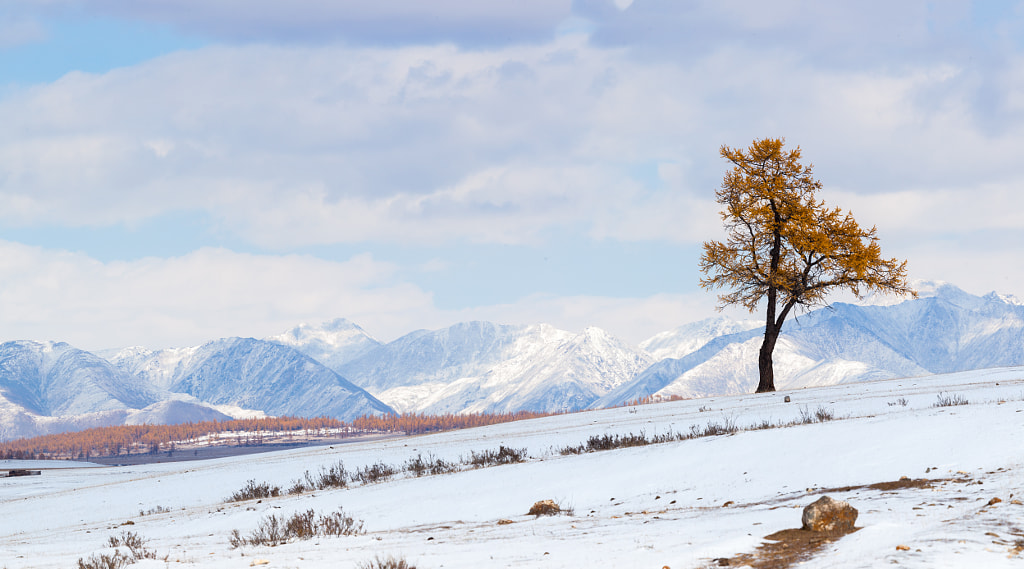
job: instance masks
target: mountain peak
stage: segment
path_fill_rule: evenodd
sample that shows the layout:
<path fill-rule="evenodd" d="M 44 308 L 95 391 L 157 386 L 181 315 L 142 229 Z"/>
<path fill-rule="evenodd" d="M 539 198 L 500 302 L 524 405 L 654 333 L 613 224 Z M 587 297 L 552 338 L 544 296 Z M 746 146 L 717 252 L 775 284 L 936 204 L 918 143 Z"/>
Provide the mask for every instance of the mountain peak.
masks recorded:
<path fill-rule="evenodd" d="M 365 354 L 382 344 L 356 324 L 345 318 L 338 318 L 316 325 L 303 323 L 283 333 L 265 338 L 267 341 L 291 347 L 323 363 L 328 367 L 336 371 L 344 364 Z"/>

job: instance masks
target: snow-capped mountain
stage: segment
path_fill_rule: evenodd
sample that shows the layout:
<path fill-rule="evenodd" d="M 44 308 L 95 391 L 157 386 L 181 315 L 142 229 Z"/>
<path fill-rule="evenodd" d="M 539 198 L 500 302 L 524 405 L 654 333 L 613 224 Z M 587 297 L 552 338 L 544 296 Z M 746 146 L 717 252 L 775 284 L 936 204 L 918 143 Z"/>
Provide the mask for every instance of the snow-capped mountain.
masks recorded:
<path fill-rule="evenodd" d="M 326 416 L 349 419 L 369 414 L 391 413 L 392 409 L 322 364 L 290 347 L 273 342 L 248 338 L 228 338 L 209 342 L 199 347 L 154 351 L 132 348 L 113 355 L 110 360 L 125 372 L 172 393 L 186 395 L 211 405 L 232 406 L 246 410 L 258 410 L 270 415 Z"/>
<path fill-rule="evenodd" d="M 358 326 L 345 318 L 338 318 L 318 325 L 301 324 L 281 334 L 265 338 L 267 340 L 292 347 L 336 371 L 344 364 L 354 360 L 382 344 Z"/>
<path fill-rule="evenodd" d="M 75 348 L 65 343 L 21 341 L 0 344 L 0 397 L 39 415 L 71 415 L 111 410 L 143 407 L 158 399 L 155 392 L 122 373 L 108 362 L 93 354 Z"/>
<path fill-rule="evenodd" d="M 102 426 L 121 423 L 131 409 L 146 407 L 160 398 L 157 390 L 120 371 L 105 360 L 93 354 L 75 348 L 65 343 L 22 341 L 0 343 L 0 440 L 53 432 L 46 427 L 54 421 L 40 421 L 44 417 L 78 417 L 80 421 L 91 426 Z M 63 422 L 73 426 L 76 421 L 69 419 Z"/>
<path fill-rule="evenodd" d="M 763 327 L 764 322 L 755 320 L 735 320 L 725 317 L 715 317 L 691 323 L 657 334 L 641 343 L 640 348 L 646 351 L 656 360 L 662 360 L 668 358 L 679 358 L 696 351 L 712 340 L 718 337 Z"/>
<path fill-rule="evenodd" d="M 578 335 L 546 325 L 502 325 L 486 322 L 469 322 L 434 331 L 416 331 L 368 352 L 363 356 L 340 367 L 338 371 L 400 411 L 439 413 L 454 412 L 499 412 L 521 410 L 555 411 L 583 408 L 612 389 L 629 380 L 653 362 L 650 356 L 596 328 L 589 328 Z"/>
<path fill-rule="evenodd" d="M 942 283 L 924 286 L 927 296 L 888 306 L 880 305 L 861 306 L 841 303 L 795 318 L 785 324 L 774 354 L 776 387 L 786 389 L 887 378 L 914 376 L 1024 364 L 1024 307 L 1016 299 L 991 293 L 982 297 L 971 295 L 951 285 Z M 649 395 L 694 397 L 751 392 L 757 384 L 757 355 L 762 339 L 762 328 L 719 336 L 688 356 L 660 360 L 631 381 L 595 402 L 592 407 L 611 406 Z"/>
<path fill-rule="evenodd" d="M 0 345 L 0 440 L 100 426 L 148 423 L 174 424 L 189 421 L 224 420 L 236 417 L 275 415 L 330 416 L 348 420 L 364 415 L 394 412 L 391 408 L 320 363 L 290 347 L 276 343 L 254 339 L 234 338 L 213 341 L 198 347 L 155 351 L 132 347 L 108 355 L 108 360 L 63 343 L 11 342 Z"/>

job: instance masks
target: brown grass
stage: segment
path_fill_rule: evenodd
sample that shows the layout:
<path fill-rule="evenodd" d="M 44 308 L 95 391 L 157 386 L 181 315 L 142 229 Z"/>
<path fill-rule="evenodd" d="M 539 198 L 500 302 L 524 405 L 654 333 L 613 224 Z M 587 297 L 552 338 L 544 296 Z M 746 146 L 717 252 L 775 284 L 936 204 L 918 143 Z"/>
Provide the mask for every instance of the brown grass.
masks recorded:
<path fill-rule="evenodd" d="M 533 504 L 533 505 L 527 513 L 528 515 L 541 516 L 543 515 L 548 516 L 558 515 L 562 510 L 560 506 L 552 500 L 542 500 Z"/>

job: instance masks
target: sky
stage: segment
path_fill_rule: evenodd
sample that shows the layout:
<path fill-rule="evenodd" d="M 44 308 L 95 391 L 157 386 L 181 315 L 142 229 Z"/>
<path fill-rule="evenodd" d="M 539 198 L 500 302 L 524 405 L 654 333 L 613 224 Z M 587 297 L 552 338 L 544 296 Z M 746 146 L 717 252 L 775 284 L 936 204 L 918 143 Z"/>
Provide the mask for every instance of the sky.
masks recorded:
<path fill-rule="evenodd" d="M 596 325 L 633 344 L 664 330 L 715 315 L 716 294 L 698 287 L 701 242 L 725 237 L 713 195 L 727 169 L 720 146 L 747 147 L 755 138 L 782 137 L 814 166 L 827 205 L 849 209 L 863 226 L 877 226 L 883 255 L 907 260 L 910 278 L 947 281 L 977 295 L 995 291 L 1024 297 L 1024 193 L 1020 192 L 1024 146 L 1024 3 L 1007 1 L 860 1 L 480 0 L 293 0 L 0 0 L 0 340 L 62 340 L 84 349 L 186 346 L 225 336 L 267 337 L 302 323 L 348 318 L 382 341 L 471 319 L 520 324 L 545 322 L 570 331 Z"/>

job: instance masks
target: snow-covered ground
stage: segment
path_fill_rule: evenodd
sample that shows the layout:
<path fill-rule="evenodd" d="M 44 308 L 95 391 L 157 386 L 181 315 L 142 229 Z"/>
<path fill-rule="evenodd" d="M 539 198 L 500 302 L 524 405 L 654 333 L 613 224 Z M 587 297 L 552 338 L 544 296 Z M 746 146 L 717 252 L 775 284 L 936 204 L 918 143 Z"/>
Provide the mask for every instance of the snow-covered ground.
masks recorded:
<path fill-rule="evenodd" d="M 48 470 L 40 476 L 0 479 L 0 568 L 74 567 L 77 559 L 106 551 L 107 538 L 129 530 L 145 538 L 161 559 L 140 561 L 135 567 L 248 567 L 260 560 L 268 567 L 347 568 L 380 556 L 400 555 L 419 568 L 554 567 L 680 568 L 708 566 L 712 559 L 754 552 L 767 534 L 800 526 L 801 509 L 825 493 L 859 508 L 858 531 L 826 546 L 801 567 L 1020 567 L 1024 561 L 1016 552 L 1024 530 L 1024 367 L 908 379 L 850 384 L 761 395 L 732 396 L 602 410 L 419 437 L 321 447 L 204 461 L 124 467 Z M 306 472 L 343 461 L 350 471 L 379 461 L 398 466 L 421 452 L 453 461 L 472 452 L 498 448 L 499 444 L 527 449 L 531 458 L 524 463 L 418 478 L 401 477 L 386 483 L 229 504 L 223 500 L 251 479 L 287 487 Z M 365 535 L 296 541 L 282 546 L 231 548 L 228 541 L 233 528 L 247 534 L 266 516 L 314 509 L 325 514 L 338 508 L 365 522 Z M 765 421 L 786 422 L 821 408 L 833 410 L 832 421 L 563 457 L 556 449 L 602 434 L 689 432 L 690 426 L 733 421 L 742 428 Z M 951 479 L 926 488 L 880 491 L 865 486 L 903 478 Z M 536 518 L 525 514 L 533 502 L 547 498 L 574 509 L 573 514 Z M 939 393 L 968 399 L 968 405 L 935 408 Z"/>

